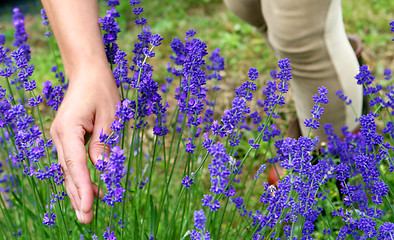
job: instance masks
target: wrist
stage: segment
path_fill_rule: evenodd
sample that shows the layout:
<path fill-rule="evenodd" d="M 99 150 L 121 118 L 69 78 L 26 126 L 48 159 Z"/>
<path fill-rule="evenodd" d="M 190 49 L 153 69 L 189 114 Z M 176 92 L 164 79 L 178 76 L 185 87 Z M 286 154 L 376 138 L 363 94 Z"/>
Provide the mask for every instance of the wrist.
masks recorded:
<path fill-rule="evenodd" d="M 75 81 L 80 82 L 78 81 L 88 80 L 93 81 L 97 78 L 102 79 L 107 79 L 114 82 L 112 71 L 110 65 L 105 56 L 105 59 L 99 58 L 89 58 L 85 57 L 83 60 L 75 61 L 74 60 L 73 65 L 65 66 L 66 75 L 70 79 L 70 83 Z"/>

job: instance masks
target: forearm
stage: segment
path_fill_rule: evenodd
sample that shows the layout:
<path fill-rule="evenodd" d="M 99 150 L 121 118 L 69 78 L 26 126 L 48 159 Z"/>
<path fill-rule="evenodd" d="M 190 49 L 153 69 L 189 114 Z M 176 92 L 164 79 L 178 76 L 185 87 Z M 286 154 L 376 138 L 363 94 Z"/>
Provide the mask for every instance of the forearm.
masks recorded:
<path fill-rule="evenodd" d="M 91 68 L 97 68 L 101 71 L 108 71 L 109 67 L 105 53 L 103 42 L 98 22 L 98 5 L 97 0 L 41 0 L 46 12 L 53 32 L 58 44 L 67 76 L 73 81 L 74 76 Z"/>

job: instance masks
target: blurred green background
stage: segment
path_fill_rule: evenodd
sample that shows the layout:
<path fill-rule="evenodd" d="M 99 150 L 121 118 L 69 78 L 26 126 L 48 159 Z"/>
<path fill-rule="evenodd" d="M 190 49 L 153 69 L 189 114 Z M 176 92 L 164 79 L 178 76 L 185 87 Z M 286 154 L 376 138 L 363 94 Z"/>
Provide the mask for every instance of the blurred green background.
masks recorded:
<path fill-rule="evenodd" d="M 152 0 L 141 2 L 145 10 L 144 15 L 148 20 L 153 32 L 161 34 L 165 39 L 164 43 L 169 43 L 173 37 L 183 38 L 183 33 L 189 29 L 197 30 L 198 37 L 207 42 L 210 51 L 218 47 L 222 49 L 222 53 L 226 58 L 229 72 L 237 76 L 236 72 L 241 72 L 242 77 L 251 65 L 263 71 L 275 67 L 275 59 L 261 38 L 254 32 L 253 28 L 242 22 L 230 12 L 226 8 L 221 0 Z M 367 64 L 381 72 L 383 67 L 393 67 L 393 44 L 391 40 L 393 35 L 390 31 L 388 23 L 394 19 L 394 1 L 380 0 L 342 0 L 344 20 L 347 32 L 358 35 L 363 41 L 364 47 L 363 56 Z M 23 12 L 27 14 L 27 30 L 29 34 L 29 42 L 35 52 L 47 46 L 47 40 L 43 35 L 45 29 L 41 24 L 39 12 L 41 5 L 40 1 L 34 0 L 20 0 L 16 1 L 2 0 L 0 4 L 0 26 L 7 35 L 7 39 L 11 40 L 13 33 L 10 23 L 12 16 L 12 8 L 16 6 Z M 120 27 L 123 31 L 120 35 L 120 45 L 126 50 L 131 49 L 138 30 L 132 24 L 132 9 L 127 0 L 120 0 L 121 4 L 118 9 L 121 13 Z M 168 47 L 164 44 L 159 51 L 162 55 L 168 53 Z M 104 14 L 105 1 L 101 0 L 100 4 Z"/>
<path fill-rule="evenodd" d="M 165 68 L 171 51 L 169 44 L 174 37 L 183 38 L 186 31 L 192 28 L 198 32 L 196 36 L 207 43 L 209 52 L 217 48 L 221 48 L 221 54 L 226 60 L 226 69 L 223 73 L 224 79 L 221 87 L 224 91 L 223 100 L 231 100 L 233 96 L 233 91 L 240 83 L 246 79 L 249 67 L 257 67 L 263 80 L 268 78 L 268 71 L 276 67 L 277 60 L 254 29 L 240 20 L 228 10 L 221 0 L 141 0 L 144 10 L 143 16 L 147 18 L 153 33 L 158 33 L 164 37 L 163 43 L 156 51 L 156 57 L 150 60 L 155 69 L 155 79 L 161 83 L 167 75 Z M 363 43 L 363 60 L 377 76 L 378 80 L 383 79 L 382 75 L 385 68 L 394 69 L 394 44 L 391 40 L 394 35 L 390 30 L 389 22 L 394 20 L 394 1 L 380 0 L 342 0 L 343 16 L 347 32 L 359 36 Z M 18 6 L 26 15 L 26 27 L 29 34 L 29 43 L 32 49 L 32 63 L 37 67 L 33 77 L 40 82 L 53 79 L 53 74 L 49 71 L 54 63 L 61 64 L 58 53 L 52 55 L 51 48 L 56 49 L 54 38 L 49 39 L 44 36 L 45 28 L 41 23 L 41 18 L 39 12 L 41 5 L 40 1 L 9 1 L 1 1 L 0 14 L 0 24 L 2 33 L 5 33 L 8 41 L 12 41 L 14 31 L 11 23 L 13 6 Z M 119 46 L 130 54 L 140 28 L 133 25 L 134 17 L 128 0 L 120 0 L 121 5 L 117 7 L 121 14 L 119 22 L 122 31 L 119 35 Z M 99 0 L 101 16 L 105 14 L 106 5 L 104 0 Z"/>

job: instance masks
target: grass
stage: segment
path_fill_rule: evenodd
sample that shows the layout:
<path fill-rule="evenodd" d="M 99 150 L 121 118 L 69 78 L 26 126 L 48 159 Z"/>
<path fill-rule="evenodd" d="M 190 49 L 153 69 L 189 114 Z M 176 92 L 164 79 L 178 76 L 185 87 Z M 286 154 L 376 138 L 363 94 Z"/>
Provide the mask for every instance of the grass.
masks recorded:
<path fill-rule="evenodd" d="M 221 1 L 215 0 L 205 0 L 195 1 L 189 0 L 173 2 L 175 1 L 163 0 L 165 1 L 153 1 L 145 5 L 145 16 L 149 16 L 149 21 L 153 33 L 158 33 L 164 37 L 163 45 L 168 46 L 173 37 L 184 38 L 184 32 L 190 29 L 196 30 L 198 38 L 202 39 L 208 44 L 210 53 L 216 48 L 222 48 L 221 55 L 226 58 L 226 68 L 221 86 L 224 91 L 220 98 L 220 107 L 224 109 L 229 107 L 228 103 L 233 97 L 234 88 L 245 80 L 250 66 L 257 67 L 263 79 L 268 78 L 268 71 L 276 67 L 277 59 L 270 51 L 258 34 L 249 26 L 242 22 L 238 18 L 228 11 Z M 394 45 L 389 41 L 392 37 L 388 23 L 394 19 L 394 4 L 386 1 L 342 0 L 345 25 L 348 33 L 355 33 L 363 40 L 364 46 L 363 57 L 367 65 L 371 66 L 372 71 L 377 75 L 377 79 L 382 79 L 382 73 L 384 68 L 394 69 L 393 55 L 394 51 Z M 48 39 L 43 36 L 45 29 L 41 26 L 39 13 L 27 16 L 27 30 L 30 34 L 29 41 L 32 48 L 32 61 L 35 65 L 36 70 L 33 76 L 38 82 L 55 79 L 50 70 L 56 58 L 52 54 L 49 47 L 55 47 L 53 40 L 48 45 Z M 130 19 L 126 17 L 120 22 L 120 26 L 123 31 L 120 35 L 119 45 L 127 52 L 131 52 L 136 34 L 140 31 L 129 23 Z M 166 76 L 165 68 L 170 52 L 170 48 L 161 46 L 156 57 L 151 62 L 157 73 L 155 77 L 158 82 L 163 82 Z M 14 35 L 10 21 L 0 23 L 8 40 Z M 294 106 L 290 103 L 281 111 L 285 117 L 294 115 Z M 124 16 L 131 16 L 127 1 L 123 1 L 119 9 Z M 244 146 L 239 147 L 241 152 L 249 147 L 247 143 L 243 142 Z M 286 127 L 286 118 L 281 123 L 282 129 Z M 248 139 L 247 132 L 244 139 Z M 255 198 L 251 200 L 258 202 Z M 260 188 L 255 191 L 262 191 Z"/>
<path fill-rule="evenodd" d="M 183 38 L 185 30 L 192 29 L 197 30 L 197 36 L 208 44 L 209 52 L 217 48 L 221 48 L 221 54 L 226 60 L 226 69 L 223 74 L 225 80 L 221 82 L 222 94 L 218 107 L 222 110 L 229 107 L 227 103 L 233 98 L 233 91 L 240 83 L 244 81 L 248 71 L 251 66 L 257 67 L 263 80 L 269 77 L 269 70 L 276 68 L 277 60 L 258 33 L 250 26 L 240 20 L 226 8 L 221 0 L 177 1 L 163 0 L 165 1 L 153 1 L 144 6 L 145 16 L 150 16 L 148 20 L 153 33 L 158 33 L 165 38 L 152 63 L 156 73 L 156 81 L 161 82 L 167 77 L 165 69 L 171 50 L 168 46 L 173 37 Z M 383 0 L 342 0 L 343 17 L 347 33 L 357 34 L 363 40 L 363 59 L 378 79 L 382 79 L 382 73 L 385 68 L 394 69 L 394 45 L 389 41 L 392 37 L 388 23 L 394 19 L 394 2 Z M 41 17 L 38 13 L 26 15 L 26 25 L 32 52 L 32 61 L 35 65 L 36 70 L 33 76 L 39 83 L 48 80 L 54 80 L 54 74 L 49 71 L 55 61 L 60 65 L 58 52 L 53 56 L 51 48 L 57 49 L 54 38 L 49 40 L 44 35 L 45 29 L 41 22 Z M 130 9 L 127 1 L 123 1 L 119 7 L 122 17 L 120 21 L 120 27 L 122 31 L 119 36 L 119 46 L 127 52 L 131 52 L 137 35 L 140 30 L 132 23 Z M 295 115 L 294 106 L 290 100 L 285 109 L 280 110 L 285 119 L 278 123 L 282 130 L 287 127 L 287 120 Z M 13 36 L 13 30 L 10 17 L 5 16 L 0 25 L 9 42 Z M 100 1 L 101 9 L 104 9 L 105 1 Z"/>

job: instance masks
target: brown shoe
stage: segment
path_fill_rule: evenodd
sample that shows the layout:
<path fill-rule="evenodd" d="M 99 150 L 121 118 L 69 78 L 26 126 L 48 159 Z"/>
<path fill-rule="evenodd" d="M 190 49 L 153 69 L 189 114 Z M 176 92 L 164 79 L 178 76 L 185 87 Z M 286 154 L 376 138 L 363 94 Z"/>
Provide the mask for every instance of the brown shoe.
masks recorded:
<path fill-rule="evenodd" d="M 362 41 L 355 35 L 350 34 L 348 35 L 347 36 L 349 41 L 356 55 L 358 62 L 360 66 L 363 65 L 362 52 Z"/>

